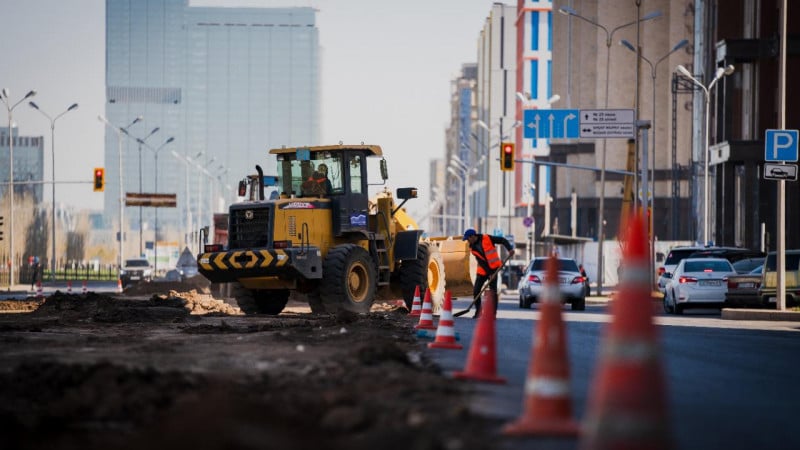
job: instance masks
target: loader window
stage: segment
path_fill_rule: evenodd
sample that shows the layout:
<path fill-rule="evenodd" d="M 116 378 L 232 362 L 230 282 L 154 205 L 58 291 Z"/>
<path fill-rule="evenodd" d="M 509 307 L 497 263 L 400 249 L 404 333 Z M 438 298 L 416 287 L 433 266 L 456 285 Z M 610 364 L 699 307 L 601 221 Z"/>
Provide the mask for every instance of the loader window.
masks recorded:
<path fill-rule="evenodd" d="M 350 191 L 353 193 L 362 193 L 362 171 L 361 167 L 362 163 L 362 159 L 361 155 L 353 155 L 349 157 L 350 175 Z"/>

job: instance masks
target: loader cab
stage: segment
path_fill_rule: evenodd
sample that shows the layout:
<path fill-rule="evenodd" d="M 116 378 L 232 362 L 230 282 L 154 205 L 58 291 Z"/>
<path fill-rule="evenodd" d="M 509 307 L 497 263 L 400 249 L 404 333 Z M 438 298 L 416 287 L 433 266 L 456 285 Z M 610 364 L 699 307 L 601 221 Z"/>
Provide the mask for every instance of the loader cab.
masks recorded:
<path fill-rule="evenodd" d="M 323 146 L 317 147 L 272 149 L 269 154 L 276 154 L 278 160 L 279 184 L 285 194 L 291 197 L 316 197 L 329 200 L 331 205 L 333 234 L 339 236 L 353 232 L 366 232 L 368 223 L 369 203 L 367 168 L 367 158 L 371 156 L 381 156 L 382 152 L 379 146 L 369 145 L 357 145 L 353 146 Z M 316 173 L 323 163 L 327 169 L 327 177 L 330 182 L 330 189 L 323 193 L 308 181 L 316 178 Z"/>

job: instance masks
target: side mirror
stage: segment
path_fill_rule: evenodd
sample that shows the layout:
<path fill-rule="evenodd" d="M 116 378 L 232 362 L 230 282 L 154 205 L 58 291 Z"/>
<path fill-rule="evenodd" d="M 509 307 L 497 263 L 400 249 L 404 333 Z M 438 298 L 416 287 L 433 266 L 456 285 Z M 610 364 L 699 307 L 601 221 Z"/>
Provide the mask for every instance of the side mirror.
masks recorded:
<path fill-rule="evenodd" d="M 398 188 L 397 191 L 397 198 L 403 200 L 411 199 L 413 198 L 417 198 L 417 189 L 415 188 Z"/>
<path fill-rule="evenodd" d="M 382 180 L 385 181 L 388 179 L 388 170 L 387 163 L 385 159 L 386 158 L 382 158 L 380 162 L 380 169 Z"/>
<path fill-rule="evenodd" d="M 669 272 L 665 272 L 663 275 L 664 277 L 668 279 L 672 279 L 673 275 L 673 274 Z"/>

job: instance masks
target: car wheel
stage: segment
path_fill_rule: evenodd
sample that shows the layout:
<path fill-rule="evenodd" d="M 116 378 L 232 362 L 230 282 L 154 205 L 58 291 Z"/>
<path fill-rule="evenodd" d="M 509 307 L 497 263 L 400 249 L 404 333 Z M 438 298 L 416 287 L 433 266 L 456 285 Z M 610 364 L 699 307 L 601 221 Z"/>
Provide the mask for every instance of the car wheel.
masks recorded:
<path fill-rule="evenodd" d="M 682 315 L 684 310 L 684 305 L 680 304 L 677 303 L 677 299 L 676 299 L 674 291 L 672 292 L 673 312 L 678 315 Z"/>
<path fill-rule="evenodd" d="M 584 311 L 585 309 L 585 298 L 580 298 L 582 299 L 576 299 L 572 300 L 571 305 L 571 309 L 574 311 Z"/>
<path fill-rule="evenodd" d="M 674 312 L 674 310 L 670 303 L 671 300 L 669 294 L 668 296 L 666 291 L 665 290 L 663 297 L 663 306 L 665 313 L 669 314 Z"/>

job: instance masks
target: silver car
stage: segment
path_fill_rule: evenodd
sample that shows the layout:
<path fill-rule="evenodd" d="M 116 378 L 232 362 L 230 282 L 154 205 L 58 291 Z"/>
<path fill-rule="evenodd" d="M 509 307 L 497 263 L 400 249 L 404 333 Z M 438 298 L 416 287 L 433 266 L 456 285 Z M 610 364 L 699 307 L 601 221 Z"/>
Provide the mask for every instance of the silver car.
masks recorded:
<path fill-rule="evenodd" d="M 685 309 L 691 307 L 707 308 L 712 307 L 723 307 L 726 297 L 728 277 L 737 274 L 729 260 L 722 258 L 686 258 L 681 261 L 673 272 L 668 276 L 669 280 L 666 286 L 664 300 L 664 309 L 669 312 L 681 315 Z"/>
<path fill-rule="evenodd" d="M 586 292 L 583 277 L 575 260 L 566 258 L 558 258 L 558 275 L 560 294 L 563 302 L 570 303 L 572 310 L 585 310 Z M 537 257 L 532 260 L 527 267 L 523 276 L 518 285 L 519 301 L 519 308 L 529 309 L 532 303 L 538 302 L 542 292 L 548 257 Z"/>

